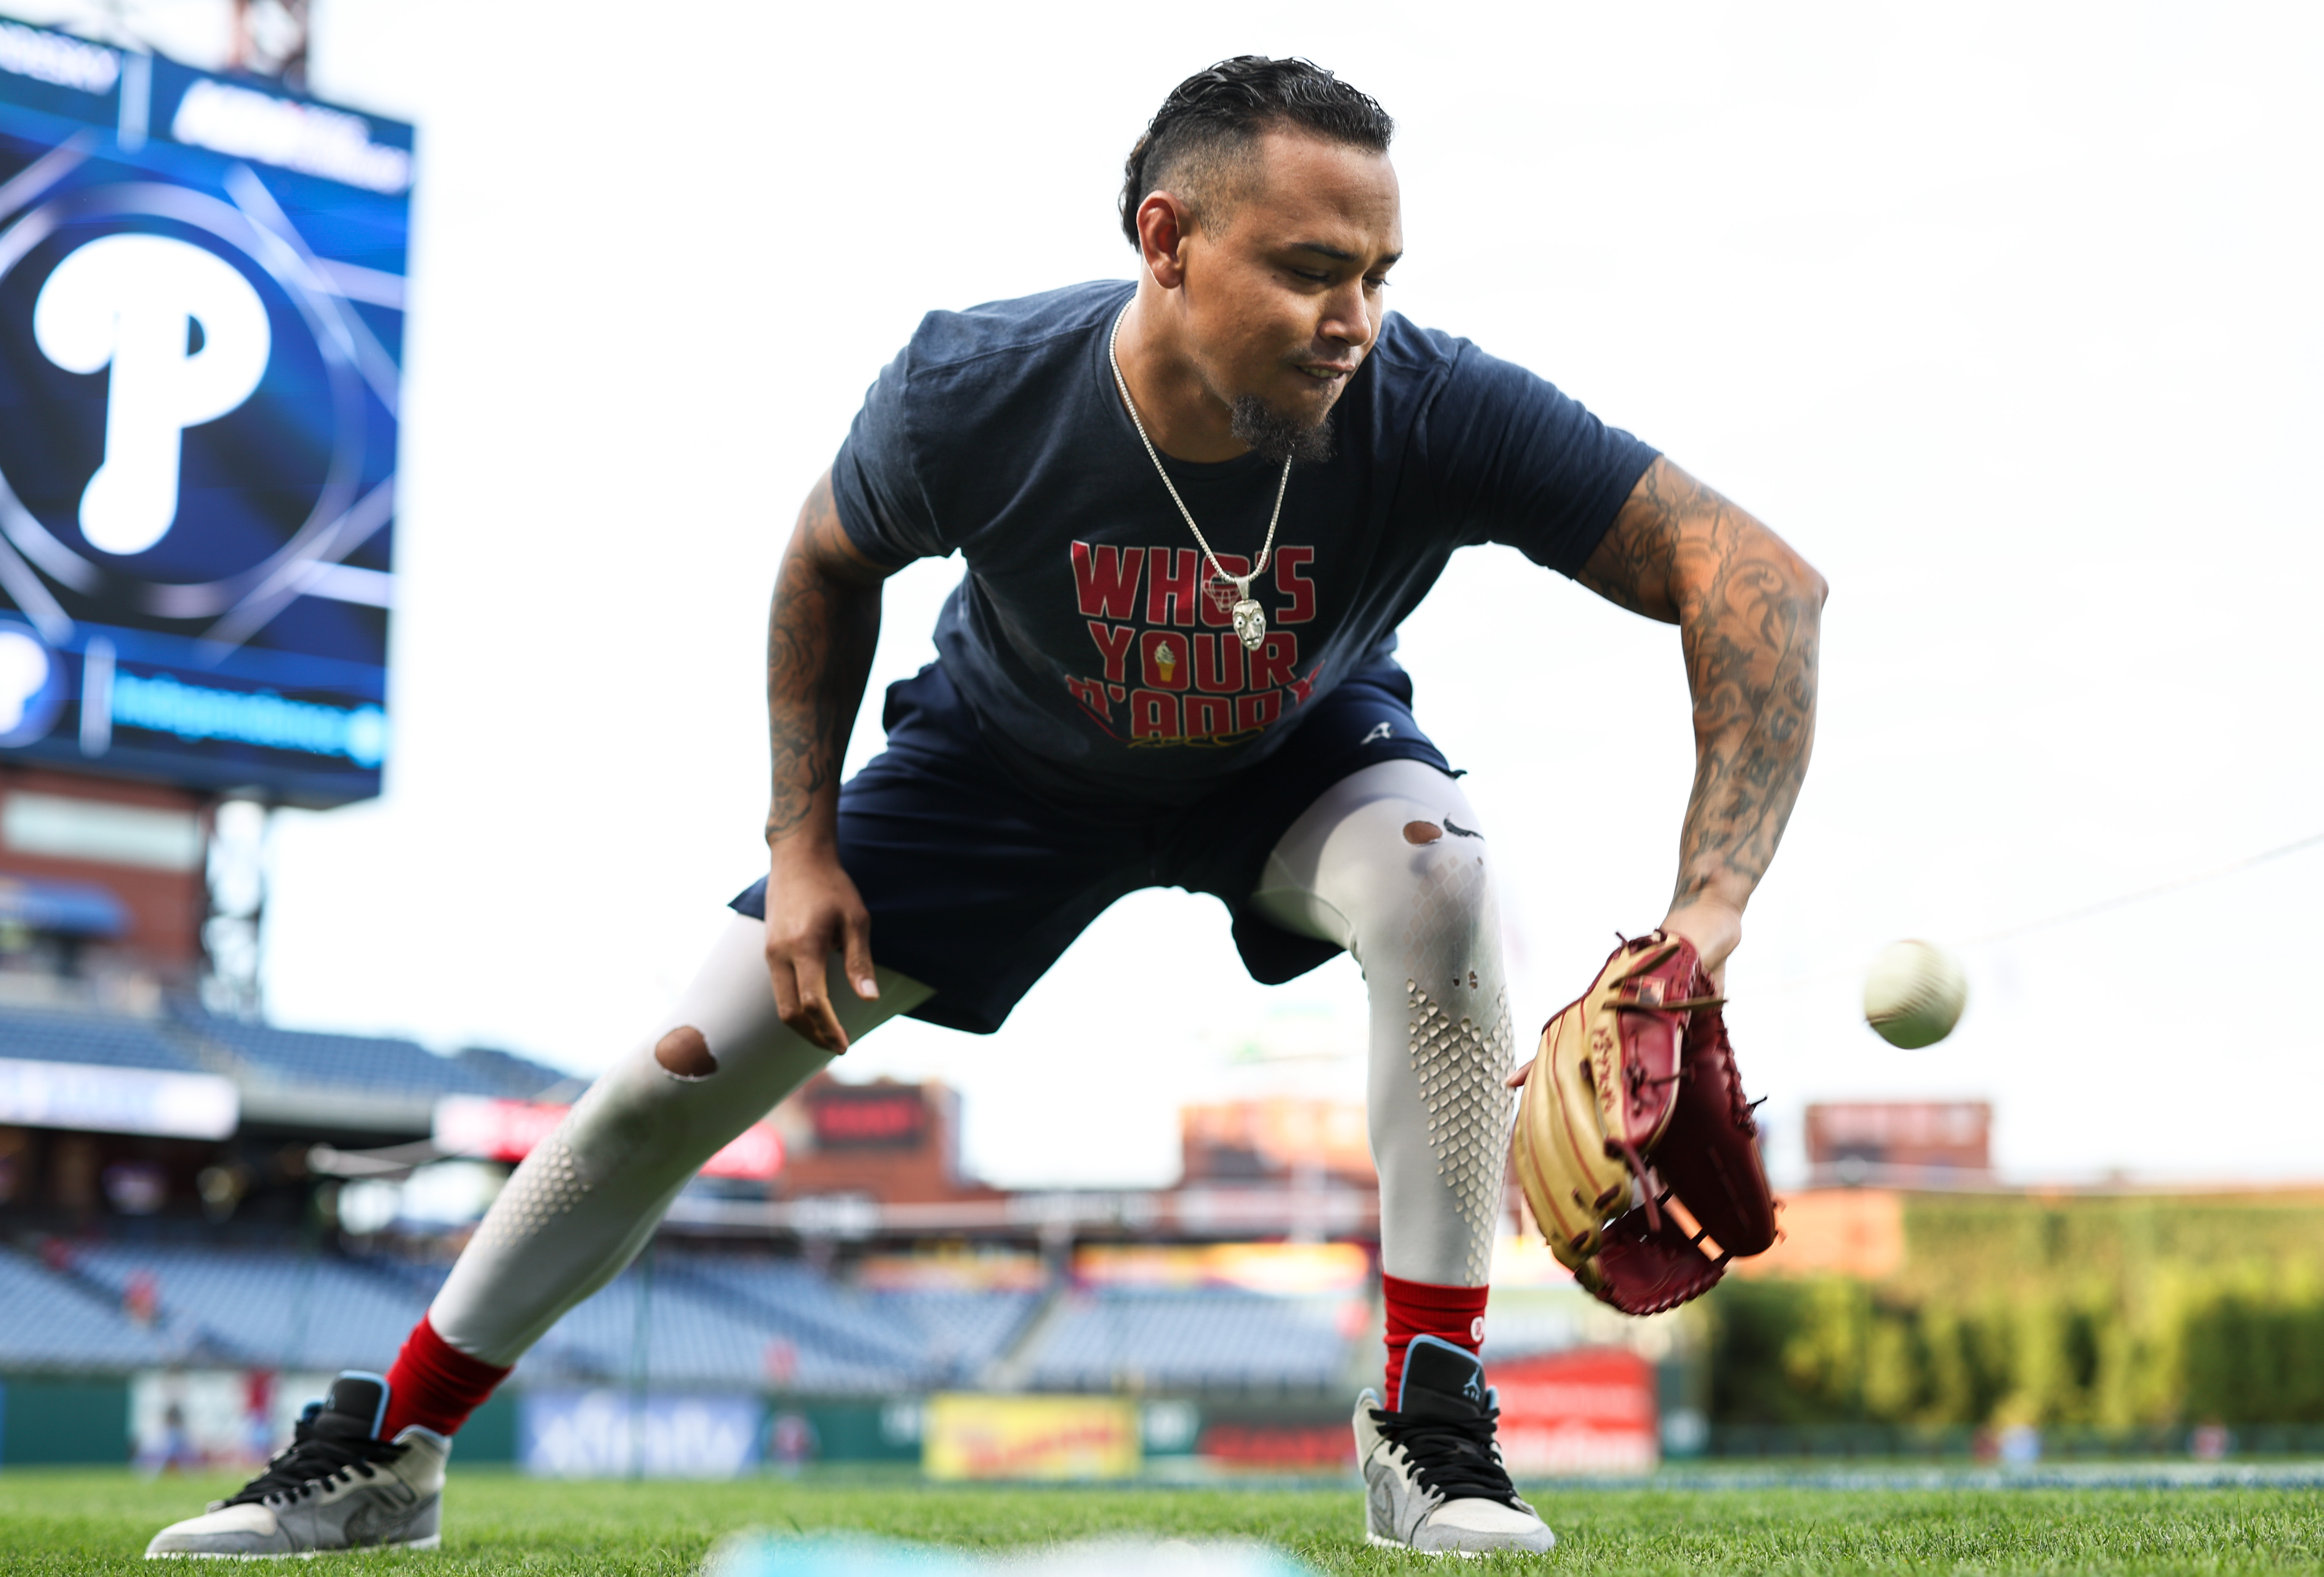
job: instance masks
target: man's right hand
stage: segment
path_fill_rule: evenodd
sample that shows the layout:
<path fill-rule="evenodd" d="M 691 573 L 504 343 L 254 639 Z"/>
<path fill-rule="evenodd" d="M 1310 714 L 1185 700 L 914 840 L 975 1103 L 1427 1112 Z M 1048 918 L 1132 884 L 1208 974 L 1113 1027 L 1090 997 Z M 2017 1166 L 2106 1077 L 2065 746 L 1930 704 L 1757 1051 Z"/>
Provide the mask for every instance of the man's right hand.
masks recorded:
<path fill-rule="evenodd" d="M 840 953 L 851 988 L 866 1001 L 878 996 L 869 942 L 869 912 L 837 858 L 839 778 L 852 725 L 862 701 L 878 637 L 881 582 L 894 568 L 875 564 L 853 546 L 836 511 L 828 472 L 811 489 L 779 571 L 769 625 L 767 683 L 772 786 L 766 832 L 770 854 L 765 949 L 775 999 L 783 1022 L 809 1042 L 837 1056 L 849 1046 L 827 986 L 829 958 Z"/>
<path fill-rule="evenodd" d="M 779 1016 L 787 1026 L 811 1043 L 837 1056 L 850 1045 L 829 994 L 829 961 L 834 952 L 843 954 L 844 977 L 858 997 L 868 1001 L 879 996 L 870 945 L 870 916 L 855 887 L 840 864 L 835 849 L 818 840 L 794 837 L 773 844 L 766 898 L 766 957 Z"/>

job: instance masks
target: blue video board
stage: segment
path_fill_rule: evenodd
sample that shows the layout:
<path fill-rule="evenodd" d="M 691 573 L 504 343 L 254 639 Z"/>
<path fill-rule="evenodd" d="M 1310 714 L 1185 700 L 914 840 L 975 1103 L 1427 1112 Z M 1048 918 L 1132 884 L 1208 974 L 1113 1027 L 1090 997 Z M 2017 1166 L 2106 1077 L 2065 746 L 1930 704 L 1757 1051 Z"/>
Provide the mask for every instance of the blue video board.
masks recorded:
<path fill-rule="evenodd" d="M 385 687 L 404 286 L 412 163 L 412 128 L 148 55 L 0 21 L 0 759 L 322 807 L 377 795 L 389 742 Z"/>

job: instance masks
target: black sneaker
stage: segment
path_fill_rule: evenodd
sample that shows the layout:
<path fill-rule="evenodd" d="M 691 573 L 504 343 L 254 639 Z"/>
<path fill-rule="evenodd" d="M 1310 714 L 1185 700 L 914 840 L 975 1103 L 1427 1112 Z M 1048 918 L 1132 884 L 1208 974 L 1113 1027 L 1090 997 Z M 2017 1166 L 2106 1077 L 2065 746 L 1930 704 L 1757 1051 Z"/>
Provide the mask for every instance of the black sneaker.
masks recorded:
<path fill-rule="evenodd" d="M 212 1504 L 206 1514 L 164 1528 L 150 1544 L 146 1558 L 289 1556 L 370 1547 L 436 1548 L 439 1542 L 440 1498 L 450 1441 L 418 1425 L 406 1427 L 392 1443 L 377 1438 L 388 1398 L 388 1384 L 381 1376 L 351 1372 L 338 1376 L 324 1401 L 309 1404 L 296 1425 L 292 1443 L 235 1496 Z"/>
<path fill-rule="evenodd" d="M 1370 1388 L 1360 1393 L 1352 1422 L 1365 1485 L 1368 1543 L 1431 1553 L 1546 1552 L 1555 1538 L 1531 1506 L 1519 1498 L 1503 1465 L 1495 1434 L 1499 1406 L 1477 1357 L 1441 1339 L 1425 1334 L 1410 1342 L 1396 1409 L 1386 1408 Z"/>

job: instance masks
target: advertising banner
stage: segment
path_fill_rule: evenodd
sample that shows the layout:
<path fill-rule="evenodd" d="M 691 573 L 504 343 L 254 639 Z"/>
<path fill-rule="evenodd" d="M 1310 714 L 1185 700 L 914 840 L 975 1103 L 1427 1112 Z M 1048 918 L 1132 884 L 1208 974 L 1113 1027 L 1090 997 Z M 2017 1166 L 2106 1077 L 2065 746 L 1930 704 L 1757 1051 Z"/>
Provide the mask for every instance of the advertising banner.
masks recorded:
<path fill-rule="evenodd" d="M 872 1253 L 858 1262 L 857 1285 L 869 1292 L 1039 1292 L 1047 1286 L 1047 1268 L 1037 1253 L 992 1247 L 963 1247 L 923 1252 Z"/>
<path fill-rule="evenodd" d="M 1290 1296 L 1361 1293 L 1371 1277 L 1370 1255 L 1361 1244 L 1347 1243 L 1250 1242 L 1196 1245 L 1142 1244 L 1083 1246 L 1074 1251 L 1070 1270 L 1074 1286 L 1095 1288 L 1115 1287 L 1156 1290 L 1231 1289 Z"/>
<path fill-rule="evenodd" d="M 238 1091 L 229 1080 L 217 1076 L 0 1056 L 0 1123 L 61 1129 L 209 1139 L 225 1139 L 236 1131 L 240 1117 Z"/>
<path fill-rule="evenodd" d="M 0 21 L 0 757 L 322 807 L 376 795 L 388 747 L 385 672 L 412 128 L 139 53 Z"/>
<path fill-rule="evenodd" d="M 1357 1465 L 1350 1419 L 1336 1408 L 1327 1416 L 1300 1416 L 1286 1408 L 1240 1409 L 1241 1415 L 1206 1419 L 1198 1440 L 1197 1452 L 1207 1466 L 1221 1471 L 1323 1475 L 1352 1471 Z"/>
<path fill-rule="evenodd" d="M 1097 1396 L 1047 1396 L 948 1393 L 930 1397 L 923 1417 L 923 1471 L 930 1480 L 1080 1480 L 1124 1479 L 1137 1475 L 1143 1461 L 1139 1411 L 1132 1399 Z"/>
<path fill-rule="evenodd" d="M 1497 1363 L 1489 1377 L 1499 1393 L 1500 1443 L 1508 1471 L 1517 1479 L 1588 1473 L 1640 1473 L 1653 1471 L 1659 1459 L 1655 1370 L 1643 1358 L 1625 1349 L 1578 1350 Z"/>
<path fill-rule="evenodd" d="M 561 1122 L 569 1109 L 567 1105 L 452 1095 L 439 1099 L 433 1112 L 431 1143 L 445 1154 L 504 1162 L 520 1162 Z M 764 1181 L 779 1174 L 785 1158 L 780 1137 L 771 1123 L 762 1120 L 751 1126 L 718 1151 L 700 1169 L 708 1177 Z"/>
<path fill-rule="evenodd" d="M 641 1397 L 610 1389 L 530 1391 L 519 1402 L 519 1460 L 523 1471 L 533 1475 L 568 1478 L 733 1478 L 755 1466 L 760 1459 L 763 1406 L 756 1397 L 647 1393 Z"/>

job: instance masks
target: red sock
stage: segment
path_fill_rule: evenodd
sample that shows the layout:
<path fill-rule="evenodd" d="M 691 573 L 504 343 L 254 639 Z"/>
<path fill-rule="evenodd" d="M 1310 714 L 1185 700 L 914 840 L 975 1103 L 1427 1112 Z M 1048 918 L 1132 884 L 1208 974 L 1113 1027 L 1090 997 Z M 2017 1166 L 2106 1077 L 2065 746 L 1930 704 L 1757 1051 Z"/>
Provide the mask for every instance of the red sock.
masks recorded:
<path fill-rule="evenodd" d="M 1382 1282 L 1386 1309 L 1386 1403 L 1390 1409 L 1397 1406 L 1408 1345 L 1416 1336 L 1431 1334 L 1475 1354 L 1481 1344 L 1489 1288 L 1435 1285 L 1405 1280 L 1382 1273 Z"/>
<path fill-rule="evenodd" d="M 418 1425 L 449 1437 L 509 1373 L 510 1368 L 490 1365 L 457 1351 L 441 1338 L 424 1315 L 407 1338 L 387 1376 L 390 1396 L 381 1436 L 391 1441 L 407 1425 Z"/>

